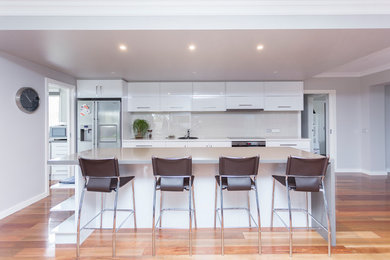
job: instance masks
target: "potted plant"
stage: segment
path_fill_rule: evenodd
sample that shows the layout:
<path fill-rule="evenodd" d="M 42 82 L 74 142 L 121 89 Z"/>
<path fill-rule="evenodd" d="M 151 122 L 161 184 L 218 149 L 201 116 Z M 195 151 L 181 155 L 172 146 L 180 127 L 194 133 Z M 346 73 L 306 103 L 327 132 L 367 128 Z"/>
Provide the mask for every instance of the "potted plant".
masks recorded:
<path fill-rule="evenodd" d="M 143 138 L 149 128 L 149 124 L 146 120 L 140 119 L 136 119 L 133 123 L 133 129 L 135 136 L 136 139 L 140 139 Z"/>

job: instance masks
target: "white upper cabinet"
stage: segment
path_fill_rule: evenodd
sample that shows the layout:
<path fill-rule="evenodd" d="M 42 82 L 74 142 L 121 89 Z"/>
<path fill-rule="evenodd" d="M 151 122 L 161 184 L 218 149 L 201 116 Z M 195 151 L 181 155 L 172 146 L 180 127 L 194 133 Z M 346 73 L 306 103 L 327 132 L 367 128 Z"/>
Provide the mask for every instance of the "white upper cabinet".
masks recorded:
<path fill-rule="evenodd" d="M 121 80 L 77 80 L 77 97 L 80 98 L 122 98 L 124 91 L 125 86 L 125 82 Z"/>
<path fill-rule="evenodd" d="M 193 85 L 193 95 L 196 96 L 224 96 L 225 94 L 225 82 L 194 82 Z"/>
<path fill-rule="evenodd" d="M 151 112 L 160 111 L 159 86 L 159 82 L 132 82 L 128 84 L 128 112 Z"/>
<path fill-rule="evenodd" d="M 192 97 L 190 96 L 185 96 L 173 95 L 171 96 L 162 96 L 160 97 L 161 111 L 191 111 L 191 101 Z"/>
<path fill-rule="evenodd" d="M 160 95 L 164 96 L 169 95 L 192 95 L 192 82 L 161 82 L 160 85 Z"/>
<path fill-rule="evenodd" d="M 159 88 L 160 90 L 159 82 L 130 82 L 132 83 L 128 83 L 128 95 L 131 96 L 135 97 L 136 96 L 159 96 Z"/>
<path fill-rule="evenodd" d="M 265 89 L 264 108 L 265 111 L 299 111 L 303 110 L 303 82 L 296 81 L 298 82 L 264 82 Z"/>
<path fill-rule="evenodd" d="M 226 82 L 226 96 L 246 97 L 251 96 L 263 96 L 264 88 L 263 82 Z"/>
<path fill-rule="evenodd" d="M 226 100 L 224 96 L 193 96 L 192 99 L 192 111 L 200 111 L 198 112 L 205 111 L 226 111 Z"/>
<path fill-rule="evenodd" d="M 263 95 L 264 89 L 263 82 L 226 82 L 226 109 L 264 109 L 264 93 Z"/>

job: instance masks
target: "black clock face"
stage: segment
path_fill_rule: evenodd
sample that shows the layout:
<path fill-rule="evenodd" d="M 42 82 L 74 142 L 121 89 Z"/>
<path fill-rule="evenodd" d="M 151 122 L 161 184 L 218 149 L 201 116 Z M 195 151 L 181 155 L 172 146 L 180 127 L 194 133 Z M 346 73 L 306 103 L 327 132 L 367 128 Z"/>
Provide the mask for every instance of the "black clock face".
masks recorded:
<path fill-rule="evenodd" d="M 31 113 L 35 111 L 39 107 L 39 103 L 40 99 L 38 94 L 34 89 L 30 88 L 23 88 L 18 91 L 16 99 L 18 107 L 23 111 L 29 113 Z"/>

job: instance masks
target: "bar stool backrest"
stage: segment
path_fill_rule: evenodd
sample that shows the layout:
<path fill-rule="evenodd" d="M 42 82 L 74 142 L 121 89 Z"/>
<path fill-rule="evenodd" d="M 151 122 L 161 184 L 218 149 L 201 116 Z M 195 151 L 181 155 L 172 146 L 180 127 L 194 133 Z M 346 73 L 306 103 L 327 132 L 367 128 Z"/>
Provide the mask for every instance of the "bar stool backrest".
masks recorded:
<path fill-rule="evenodd" d="M 156 176 L 192 176 L 192 158 L 190 157 L 178 158 L 162 158 L 154 157 L 153 155 L 152 159 L 153 173 Z"/>
<path fill-rule="evenodd" d="M 259 156 L 255 156 L 253 157 L 247 157 L 243 158 L 237 157 L 220 157 L 219 160 L 219 174 L 222 176 L 241 176 L 257 175 L 258 173 L 259 161 Z"/>
<path fill-rule="evenodd" d="M 119 169 L 118 162 L 117 158 L 99 159 L 90 159 L 79 157 L 79 162 L 83 177 L 112 177 L 119 176 Z"/>
<path fill-rule="evenodd" d="M 321 179 L 317 176 L 325 176 L 327 170 L 329 159 L 328 157 L 310 159 L 308 158 L 302 158 L 289 156 L 286 169 L 286 175 L 291 175 L 295 177 L 295 183 L 297 191 L 318 191 L 321 183 Z M 311 175 L 314 178 L 310 178 Z M 304 176 L 300 178 L 299 176 Z"/>

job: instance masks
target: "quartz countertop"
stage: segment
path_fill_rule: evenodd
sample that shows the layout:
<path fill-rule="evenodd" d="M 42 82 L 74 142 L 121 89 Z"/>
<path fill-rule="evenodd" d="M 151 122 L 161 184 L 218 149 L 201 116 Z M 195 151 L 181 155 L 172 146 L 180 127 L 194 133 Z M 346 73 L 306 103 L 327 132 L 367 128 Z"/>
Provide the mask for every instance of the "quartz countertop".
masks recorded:
<path fill-rule="evenodd" d="M 308 158 L 321 158 L 322 156 L 289 147 L 204 147 L 200 148 L 101 148 L 87 151 L 49 160 L 48 165 L 78 165 L 78 156 L 94 159 L 110 158 L 115 156 L 118 158 L 119 164 L 150 164 L 152 156 L 167 158 L 173 158 L 191 156 L 194 164 L 218 164 L 220 156 L 245 157 L 260 155 L 260 163 L 286 163 L 288 156 L 294 156 Z"/>

